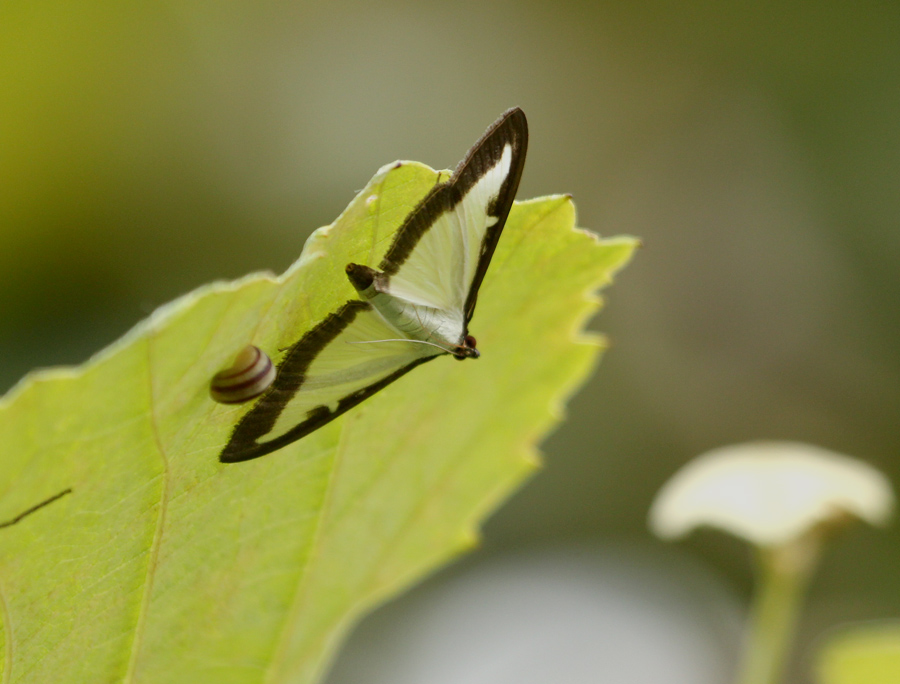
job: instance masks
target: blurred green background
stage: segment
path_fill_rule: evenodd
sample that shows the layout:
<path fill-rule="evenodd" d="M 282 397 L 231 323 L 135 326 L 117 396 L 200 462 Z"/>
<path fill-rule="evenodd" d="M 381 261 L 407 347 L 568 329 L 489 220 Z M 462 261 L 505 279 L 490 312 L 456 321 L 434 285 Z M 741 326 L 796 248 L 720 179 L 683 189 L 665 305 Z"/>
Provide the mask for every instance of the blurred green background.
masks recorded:
<path fill-rule="evenodd" d="M 802 440 L 863 458 L 900 482 L 900 8 L 896 2 L 457 2 L 291 2 L 234 0 L 159 2 L 7 0 L 0 5 L 0 384 L 5 391 L 31 368 L 82 362 L 161 304 L 209 280 L 288 267 L 313 228 L 329 223 L 381 165 L 402 157 L 451 168 L 490 122 L 509 106 L 520 105 L 530 118 L 531 144 L 519 198 L 572 192 L 584 225 L 604 235 L 637 234 L 646 245 L 607 295 L 608 306 L 592 326 L 609 334 L 612 345 L 596 375 L 570 405 L 568 421 L 545 445 L 547 467 L 487 523 L 483 553 L 496 554 L 566 542 L 662 547 L 650 538 L 644 519 L 654 492 L 678 466 L 707 448 L 757 438 Z M 857 529 L 830 548 L 813 588 L 798 665 L 822 631 L 842 621 L 900 615 L 900 527 L 885 531 Z M 739 600 L 746 597 L 752 577 L 740 544 L 710 533 L 661 553 L 697 557 Z"/>

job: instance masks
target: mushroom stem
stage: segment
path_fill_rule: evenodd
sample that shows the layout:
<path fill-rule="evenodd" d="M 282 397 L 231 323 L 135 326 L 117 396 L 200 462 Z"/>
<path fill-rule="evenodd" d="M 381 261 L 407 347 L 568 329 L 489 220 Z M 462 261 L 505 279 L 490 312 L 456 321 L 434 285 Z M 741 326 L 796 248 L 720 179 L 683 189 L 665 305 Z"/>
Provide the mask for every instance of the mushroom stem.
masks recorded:
<path fill-rule="evenodd" d="M 757 547 L 757 580 L 736 684 L 778 684 L 782 679 L 790 648 L 793 642 L 804 596 L 819 557 L 821 536 L 814 531 L 790 542 L 770 547 Z"/>

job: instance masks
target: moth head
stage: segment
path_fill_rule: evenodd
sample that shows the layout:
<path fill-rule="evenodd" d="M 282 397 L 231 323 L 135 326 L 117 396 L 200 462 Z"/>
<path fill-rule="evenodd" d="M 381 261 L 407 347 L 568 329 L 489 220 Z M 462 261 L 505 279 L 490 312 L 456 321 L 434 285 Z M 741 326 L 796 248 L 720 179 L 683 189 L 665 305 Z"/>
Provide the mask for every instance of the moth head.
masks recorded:
<path fill-rule="evenodd" d="M 454 357 L 458 360 L 463 360 L 467 358 L 480 358 L 480 353 L 476 346 L 477 343 L 475 338 L 471 335 L 467 335 L 464 337 L 463 344 L 456 348 L 453 353 Z"/>

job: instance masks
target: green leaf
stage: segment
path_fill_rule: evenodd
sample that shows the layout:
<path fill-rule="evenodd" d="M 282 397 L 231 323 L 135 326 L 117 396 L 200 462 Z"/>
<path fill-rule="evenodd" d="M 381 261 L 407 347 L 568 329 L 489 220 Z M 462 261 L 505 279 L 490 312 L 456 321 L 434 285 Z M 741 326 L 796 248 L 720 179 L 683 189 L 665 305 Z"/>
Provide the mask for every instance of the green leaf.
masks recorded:
<path fill-rule="evenodd" d="M 900 680 L 900 622 L 895 621 L 883 623 L 847 628 L 831 638 L 820 651 L 817 664 L 818 680 L 821 684 L 897 684 Z"/>
<path fill-rule="evenodd" d="M 7 520 L 67 487 L 74 492 L 0 531 L 0 609 L 2 613 L 2 682 L 164 682 L 269 683 L 314 681 L 350 625 L 367 610 L 475 543 L 478 523 L 538 465 L 536 443 L 561 419 L 563 403 L 592 370 L 603 343 L 580 328 L 600 305 L 593 292 L 629 259 L 636 241 L 625 238 L 603 241 L 574 227 L 574 206 L 568 197 L 550 197 L 515 205 L 483 286 L 471 328 L 484 356 L 461 364 L 448 356 L 423 365 L 343 417 L 276 453 L 244 464 L 223 465 L 216 459 L 236 420 L 249 407 L 216 405 L 208 396 L 208 380 L 250 341 L 274 356 L 355 293 L 342 272 L 347 262 L 376 263 L 403 217 L 436 182 L 436 172 L 416 163 L 383 168 L 332 226 L 314 232 L 296 264 L 281 278 L 259 273 L 233 283 L 213 283 L 169 304 L 81 368 L 38 372 L 28 377 L 0 403 L 0 520 Z"/>

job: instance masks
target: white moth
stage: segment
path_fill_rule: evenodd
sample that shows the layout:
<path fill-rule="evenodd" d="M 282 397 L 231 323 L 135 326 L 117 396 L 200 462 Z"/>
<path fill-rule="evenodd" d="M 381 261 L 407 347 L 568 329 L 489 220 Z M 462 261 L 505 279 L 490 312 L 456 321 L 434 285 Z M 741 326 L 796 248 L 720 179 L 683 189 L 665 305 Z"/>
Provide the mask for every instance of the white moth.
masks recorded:
<path fill-rule="evenodd" d="M 237 424 L 219 457 L 222 462 L 239 462 L 268 454 L 306 435 L 339 416 L 422 363 L 447 354 L 461 360 L 480 356 L 468 329 L 480 287 L 512 205 L 524 165 L 527 146 L 527 123 L 524 113 L 516 107 L 503 114 L 468 153 L 448 181 L 436 185 L 405 219 L 377 269 L 353 263 L 346 265 L 346 274 L 359 294 L 323 320 L 288 349 L 278 365 L 274 380 Z"/>

